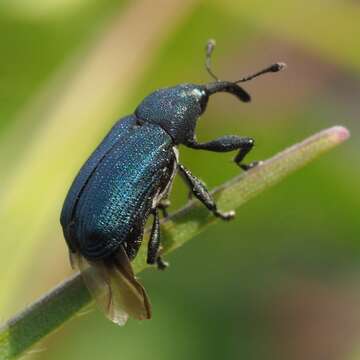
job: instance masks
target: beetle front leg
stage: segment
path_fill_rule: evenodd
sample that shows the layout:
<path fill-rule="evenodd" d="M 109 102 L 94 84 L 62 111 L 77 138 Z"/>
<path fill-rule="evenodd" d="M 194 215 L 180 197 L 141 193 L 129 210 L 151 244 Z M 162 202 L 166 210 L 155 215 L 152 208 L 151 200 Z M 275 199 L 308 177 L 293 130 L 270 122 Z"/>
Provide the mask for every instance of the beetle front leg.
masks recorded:
<path fill-rule="evenodd" d="M 153 212 L 154 220 L 148 244 L 147 263 L 149 264 L 153 264 L 157 263 L 158 269 L 163 270 L 168 266 L 168 262 L 167 264 L 159 255 L 160 243 L 160 224 L 158 210 L 154 208 Z"/>
<path fill-rule="evenodd" d="M 199 143 L 194 139 L 188 140 L 185 145 L 194 149 L 199 149 L 216 152 L 227 152 L 236 150 L 240 151 L 234 159 L 235 163 L 241 167 L 245 171 L 250 169 L 258 164 L 258 162 L 253 162 L 249 164 L 242 164 L 243 159 L 254 146 L 254 139 L 247 137 L 241 137 L 233 135 L 227 135 L 206 143 Z"/>
<path fill-rule="evenodd" d="M 191 191 L 197 199 L 201 201 L 214 215 L 224 220 L 228 220 L 232 219 L 235 215 L 235 211 L 223 212 L 219 211 L 215 202 L 211 195 L 203 183 L 197 178 L 187 169 L 182 165 L 178 164 L 179 171 L 185 182 L 189 187 Z"/>

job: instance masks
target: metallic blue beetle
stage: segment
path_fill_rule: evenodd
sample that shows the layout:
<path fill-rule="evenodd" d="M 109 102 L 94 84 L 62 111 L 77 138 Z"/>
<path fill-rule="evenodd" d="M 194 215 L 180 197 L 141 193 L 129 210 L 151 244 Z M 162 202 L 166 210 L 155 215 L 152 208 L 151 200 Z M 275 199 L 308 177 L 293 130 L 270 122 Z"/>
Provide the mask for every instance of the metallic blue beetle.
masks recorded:
<path fill-rule="evenodd" d="M 134 276 L 130 262 L 136 255 L 142 242 L 145 223 L 151 213 L 154 219 L 148 246 L 147 264 L 156 264 L 161 269 L 165 268 L 166 264 L 159 255 L 160 239 L 159 210 L 166 212 L 165 208 L 168 204 L 167 198 L 176 170 L 182 176 L 192 192 L 215 216 L 225 220 L 231 219 L 234 215 L 233 211 L 225 213 L 220 211 L 206 188 L 189 170 L 179 163 L 176 145 L 183 144 L 191 148 L 218 152 L 239 151 L 234 160 L 242 169 L 247 170 L 256 164 L 245 165 L 241 162 L 253 146 L 254 142 L 250 137 L 224 136 L 206 143 L 197 143 L 195 135 L 196 120 L 204 113 L 210 96 L 219 92 L 228 92 L 244 102 L 250 101 L 250 95 L 237 84 L 247 81 L 263 73 L 280 71 L 284 64 L 277 63 L 253 75 L 234 82 L 220 80 L 211 72 L 210 57 L 215 43 L 210 40 L 206 49 L 206 68 L 216 81 L 205 85 L 184 84 L 158 90 L 146 97 L 133 114 L 118 121 L 80 170 L 71 187 L 64 203 L 61 215 L 61 225 L 69 248 L 72 265 L 80 269 L 87 286 L 107 316 L 116 323 L 123 324 L 129 315 L 139 319 L 151 318 L 150 304 L 144 289 Z"/>

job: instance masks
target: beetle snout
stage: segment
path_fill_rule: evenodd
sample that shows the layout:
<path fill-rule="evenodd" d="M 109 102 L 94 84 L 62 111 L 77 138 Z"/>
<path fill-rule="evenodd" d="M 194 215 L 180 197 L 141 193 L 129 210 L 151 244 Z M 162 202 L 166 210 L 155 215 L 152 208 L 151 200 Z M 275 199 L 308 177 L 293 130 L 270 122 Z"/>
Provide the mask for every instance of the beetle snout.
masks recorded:
<path fill-rule="evenodd" d="M 205 85 L 205 90 L 208 95 L 209 96 L 219 92 L 226 92 L 231 94 L 235 96 L 241 101 L 245 102 L 249 102 L 251 99 L 250 95 L 241 87 L 237 84 L 232 82 L 226 81 L 217 81 L 215 82 L 209 83 Z"/>

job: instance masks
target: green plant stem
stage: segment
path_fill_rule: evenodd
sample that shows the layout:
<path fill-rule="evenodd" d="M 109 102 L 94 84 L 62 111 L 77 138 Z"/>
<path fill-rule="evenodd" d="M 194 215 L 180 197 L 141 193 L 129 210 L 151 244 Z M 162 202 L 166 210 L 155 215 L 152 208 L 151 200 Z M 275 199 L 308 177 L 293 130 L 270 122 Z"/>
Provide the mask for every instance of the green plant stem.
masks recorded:
<path fill-rule="evenodd" d="M 90 303 L 91 298 L 81 279 L 81 275 L 77 274 L 63 282 L 4 324 L 0 329 L 0 360 L 14 359 L 22 354 L 34 344 L 57 328 Z M 216 199 L 220 209 L 225 210 L 236 209 L 247 201 L 267 188 L 277 183 L 286 176 L 347 139 L 349 135 L 348 129 L 337 126 L 322 131 L 272 157 L 253 169 L 234 178 L 212 192 Z M 192 238 L 217 219 L 212 215 L 196 200 L 192 200 L 183 208 L 162 222 L 163 253 L 165 254 L 177 248 Z M 145 259 L 146 246 L 142 246 L 139 254 L 133 264 L 136 273 L 147 267 Z"/>

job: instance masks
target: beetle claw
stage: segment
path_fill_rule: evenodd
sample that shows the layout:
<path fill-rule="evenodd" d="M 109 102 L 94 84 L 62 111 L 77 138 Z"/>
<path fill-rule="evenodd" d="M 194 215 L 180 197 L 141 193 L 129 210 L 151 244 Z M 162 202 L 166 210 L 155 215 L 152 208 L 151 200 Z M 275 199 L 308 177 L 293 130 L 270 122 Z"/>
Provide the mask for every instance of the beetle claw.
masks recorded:
<path fill-rule="evenodd" d="M 169 263 L 165 261 L 159 256 L 157 259 L 156 264 L 157 262 L 157 268 L 160 270 L 165 270 L 168 266 L 169 268 Z"/>
<path fill-rule="evenodd" d="M 236 214 L 234 210 L 230 210 L 232 211 L 225 212 L 221 212 L 217 211 L 215 212 L 215 216 L 216 216 L 226 221 L 231 220 L 235 217 L 235 213 Z"/>
<path fill-rule="evenodd" d="M 254 161 L 249 164 L 239 164 L 240 168 L 244 170 L 245 171 L 247 171 L 251 169 L 260 165 L 261 165 L 262 161 Z"/>

